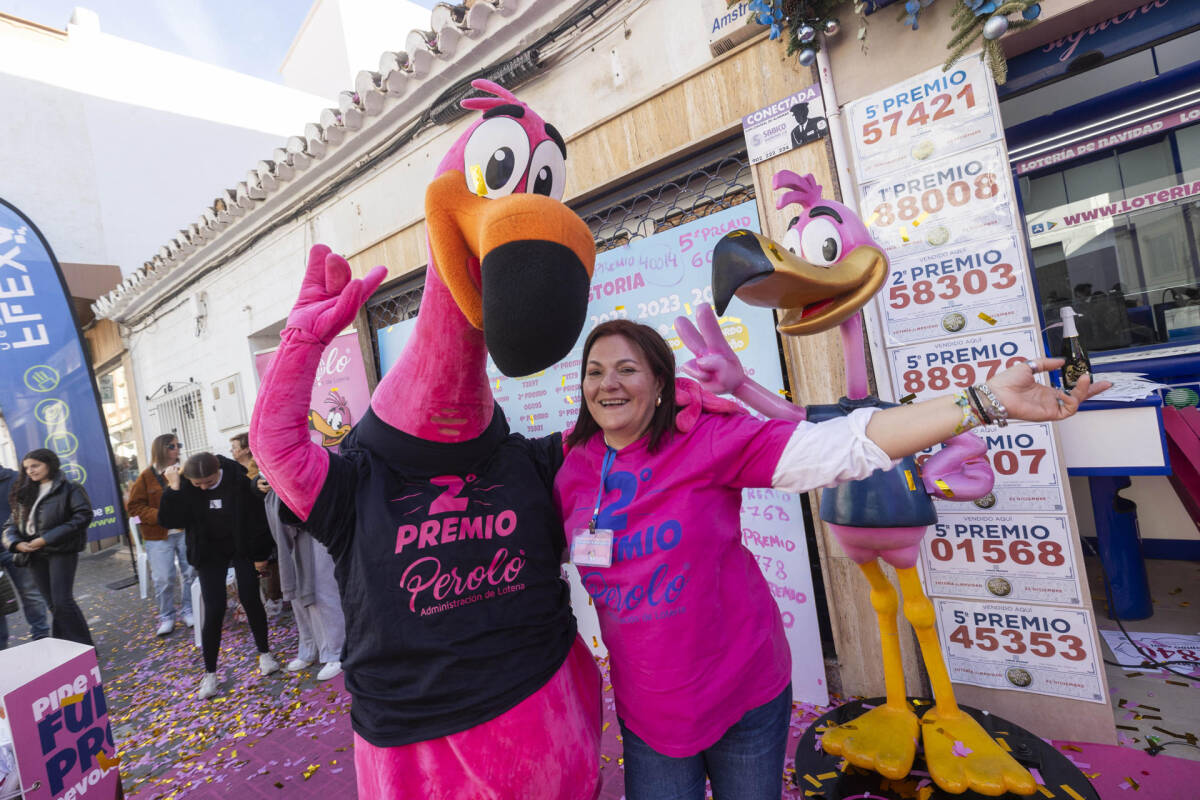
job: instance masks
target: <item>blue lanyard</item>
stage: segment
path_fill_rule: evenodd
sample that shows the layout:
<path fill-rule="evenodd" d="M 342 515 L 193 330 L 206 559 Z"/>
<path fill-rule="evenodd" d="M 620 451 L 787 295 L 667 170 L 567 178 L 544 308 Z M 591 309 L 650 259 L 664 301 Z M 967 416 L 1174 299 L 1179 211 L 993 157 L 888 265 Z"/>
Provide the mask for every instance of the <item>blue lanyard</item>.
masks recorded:
<path fill-rule="evenodd" d="M 606 478 L 611 468 L 615 461 L 617 451 L 611 447 L 607 447 L 605 455 L 602 461 L 600 486 L 592 518 L 588 529 L 593 533 L 597 530 L 598 518 L 605 489 Z"/>

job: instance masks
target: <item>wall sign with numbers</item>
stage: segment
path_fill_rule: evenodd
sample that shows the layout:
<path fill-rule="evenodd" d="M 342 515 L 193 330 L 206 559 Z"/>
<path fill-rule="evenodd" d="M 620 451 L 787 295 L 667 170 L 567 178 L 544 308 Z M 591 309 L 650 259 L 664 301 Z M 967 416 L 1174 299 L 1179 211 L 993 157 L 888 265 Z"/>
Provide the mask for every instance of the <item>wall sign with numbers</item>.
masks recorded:
<path fill-rule="evenodd" d="M 1078 609 L 1005 603 L 978 603 L 946 599 L 934 599 L 937 619 L 952 681 L 993 688 L 1033 692 L 1101 703 L 1107 702 L 1103 692 L 1096 655 L 1092 650 L 1095 637 L 1090 613 Z"/>
<path fill-rule="evenodd" d="M 1028 325 L 1034 320 L 1026 289 L 1021 245 L 1015 235 L 1007 235 L 981 244 L 973 242 L 914 256 L 903 256 L 892 264 L 885 290 L 885 300 L 888 310 L 886 332 L 888 344 L 894 346 L 950 334 L 968 334 L 1015 325 Z"/>
<path fill-rule="evenodd" d="M 1001 190 L 1001 182 L 1008 182 L 1008 167 L 1000 144 L 992 144 L 977 149 L 956 154 L 901 173 L 881 177 L 860 186 L 861 209 L 873 237 L 888 251 L 889 259 L 899 260 L 945 247 L 979 242 L 982 237 L 998 237 L 1019 229 L 1011 193 Z"/>
<path fill-rule="evenodd" d="M 1000 513 L 1026 512 L 1037 513 L 1065 513 L 1066 507 L 1060 469 L 1049 423 L 1018 423 L 999 429 L 985 429 L 975 431 L 988 447 L 987 457 L 992 468 L 995 480 L 992 492 L 968 503 L 934 497 L 939 514 L 984 510 Z M 934 452 L 942 447 L 938 445 L 918 455 L 918 464 L 922 463 Z"/>
<path fill-rule="evenodd" d="M 966 56 L 947 72 L 938 67 L 848 105 L 862 217 L 889 257 L 890 273 L 874 309 L 883 329 L 886 358 L 876 360 L 879 385 L 891 387 L 895 399 L 927 400 L 988 381 L 1001 371 L 1043 354 L 1025 243 L 990 71 L 978 56 Z M 1075 559 L 1066 488 L 1052 424 L 1016 424 L 974 431 L 985 442 L 995 481 L 992 492 L 971 502 L 936 501 L 939 519 L 922 540 L 921 569 L 927 592 L 937 598 L 939 632 L 954 681 L 1103 702 L 1090 610 L 1062 608 L 1087 601 Z"/>
<path fill-rule="evenodd" d="M 859 181 L 868 181 L 885 174 L 922 167 L 930 158 L 939 158 L 1000 139 L 1001 127 L 990 103 L 991 77 L 978 59 L 964 58 L 948 73 L 937 68 L 850 105 L 850 121 Z"/>
<path fill-rule="evenodd" d="M 950 514 L 939 508 L 939 519 L 922 542 L 922 568 L 931 594 L 981 599 L 1074 604 L 1079 603 L 1079 588 L 1070 533 L 1064 517 L 1047 515 Z"/>

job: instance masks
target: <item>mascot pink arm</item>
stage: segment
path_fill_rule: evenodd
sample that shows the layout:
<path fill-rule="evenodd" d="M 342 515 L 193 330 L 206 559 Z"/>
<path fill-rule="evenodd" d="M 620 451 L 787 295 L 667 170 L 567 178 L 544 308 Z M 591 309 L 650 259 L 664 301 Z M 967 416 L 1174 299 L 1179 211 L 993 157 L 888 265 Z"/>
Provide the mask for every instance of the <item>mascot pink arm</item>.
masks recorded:
<path fill-rule="evenodd" d="M 260 466 L 280 498 L 303 518 L 307 516 L 325 479 L 329 467 L 327 450 L 310 440 L 308 421 L 312 382 L 321 353 L 338 334 L 352 322 L 359 309 L 384 280 L 387 269 L 377 265 L 364 279 L 352 279 L 349 263 L 324 245 L 315 245 L 310 252 L 299 296 L 290 314 L 278 349 L 264 378 L 252 418 L 250 437 Z M 274 465 L 286 465 L 286 469 L 276 469 Z"/>
<path fill-rule="evenodd" d="M 827 730 L 821 739 L 824 750 L 897 781 L 909 774 L 916 752 L 917 736 L 923 736 L 926 760 L 934 783 L 949 793 L 961 793 L 969 789 L 982 794 L 1031 793 L 1036 789 L 1032 776 L 957 705 L 934 628 L 933 608 L 922 587 L 915 565 L 925 528 L 937 519 L 931 503 L 889 472 L 882 472 L 823 492 L 820 516 L 868 580 L 880 630 L 887 700 L 848 724 Z M 796 409 L 751 382 L 723 337 L 716 315 L 707 305 L 698 311 L 699 330 L 686 317 L 676 320 L 676 331 L 696 356 L 682 368 L 711 391 L 731 393 L 765 415 L 793 420 L 832 415 L 879 403 L 868 395 L 860 310 L 881 287 L 889 269 L 886 257 L 852 209 L 823 197 L 813 177 L 784 170 L 775 175 L 774 188 L 786 190 L 776 207 L 800 206 L 781 243 L 746 230 L 729 233 L 714 248 L 712 291 L 721 311 L 735 296 L 750 304 L 780 310 L 779 331 L 788 335 L 807 335 L 840 326 L 848 385 L 847 395 L 838 405 Z M 984 496 L 994 481 L 983 441 L 969 432 L 951 438 L 923 467 L 923 487 L 929 495 L 960 501 Z M 881 570 L 877 558 L 895 566 L 904 596 L 903 610 L 916 631 L 936 703 L 919 721 L 906 700 L 896 613 L 900 605 L 898 594 Z M 962 756 L 950 746 L 962 741 L 970 754 Z"/>

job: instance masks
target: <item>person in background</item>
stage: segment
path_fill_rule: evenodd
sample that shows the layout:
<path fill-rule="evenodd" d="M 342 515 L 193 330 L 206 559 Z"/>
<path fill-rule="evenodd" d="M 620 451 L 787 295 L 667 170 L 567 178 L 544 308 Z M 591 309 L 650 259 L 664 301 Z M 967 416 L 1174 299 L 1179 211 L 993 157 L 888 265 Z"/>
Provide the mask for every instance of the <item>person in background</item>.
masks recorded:
<path fill-rule="evenodd" d="M 284 598 L 281 586 L 280 568 L 276 560 L 276 556 L 272 555 L 267 561 L 259 565 L 260 586 L 265 600 L 264 606 L 269 617 L 275 617 L 282 611 Z M 251 451 L 248 433 L 241 433 L 230 438 L 232 456 L 245 470 L 252 483 L 257 481 L 260 471 Z"/>
<path fill-rule="evenodd" d="M 182 587 L 179 614 L 186 626 L 191 627 L 194 623 L 191 594 L 191 585 L 195 572 L 187 561 L 185 532 L 178 528 L 168 530 L 158 523 L 158 511 L 163 492 L 167 485 L 163 472 L 179 462 L 181 445 L 174 434 L 168 433 L 157 436 L 151 444 L 151 465 L 141 472 L 132 485 L 126 507 L 130 515 L 139 517 L 140 531 L 148 556 L 158 610 L 157 636 L 166 636 L 173 631 L 176 617 L 175 586 L 177 576 Z"/>
<path fill-rule="evenodd" d="M 47 449 L 34 449 L 22 459 L 23 474 L 14 482 L 9 494 L 11 512 L 2 534 L 3 547 L 13 554 L 18 568 L 26 561 L 43 596 L 48 598 L 52 617 L 51 632 L 53 637 L 93 646 L 93 640 L 85 618 L 73 596 L 73 587 L 79 553 L 86 545 L 88 527 L 94 515 L 90 499 L 82 486 L 67 479 L 61 471 L 58 455 Z"/>
<path fill-rule="evenodd" d="M 187 559 L 197 573 L 204 605 L 201 638 L 205 670 L 198 692 L 201 699 L 212 697 L 218 690 L 216 669 L 226 605 L 226 574 L 231 565 L 235 570 L 239 599 L 254 637 L 260 671 L 265 676 L 279 670 L 279 665 L 269 650 L 267 620 L 258 591 L 255 563 L 265 561 L 272 549 L 262 498 L 238 464 L 226 458 L 203 452 L 191 456 L 181 469 L 176 463 L 163 473 L 169 487 L 163 492 L 157 520 L 161 526 L 185 529 Z"/>
<path fill-rule="evenodd" d="M 341 673 L 341 656 L 345 639 L 345 622 L 336 580 L 334 562 L 328 551 L 305 530 L 282 521 L 280 499 L 270 488 L 264 476 L 260 475 L 256 485 L 265 495 L 267 518 L 276 546 L 280 579 L 284 600 L 290 600 L 298 632 L 298 656 L 285 666 L 290 673 L 300 671 L 320 660 L 324 665 L 316 676 L 318 680 L 329 680 Z"/>
<path fill-rule="evenodd" d="M 19 597 L 22 610 L 30 629 L 33 641 L 50 636 L 50 626 L 47 607 L 44 599 L 36 587 L 33 575 L 27 567 L 17 567 L 14 563 L 14 556 L 5 548 L 0 548 L 0 569 L 8 575 Z M 0 529 L 11 515 L 9 496 L 14 480 L 20 475 L 14 470 L 0 466 Z M 6 649 L 9 639 L 9 633 L 6 616 L 0 616 L 0 650 Z"/>
<path fill-rule="evenodd" d="M 1083 399 L 1108 387 L 1083 378 L 1070 394 L 1035 382 L 1035 373 L 1061 367 L 1061 358 L 1019 363 L 973 389 L 983 400 L 963 392 L 885 410 L 870 408 L 820 423 L 754 419 L 729 401 L 703 393 L 697 383 L 675 377 L 674 355 L 658 331 L 626 319 L 596 325 L 583 346 L 580 417 L 566 440 L 567 455 L 555 479 L 555 498 L 564 520 L 569 552 L 595 605 L 609 654 L 617 714 L 624 745 L 625 787 L 628 800 L 701 800 L 707 775 L 717 799 L 779 800 L 791 707 L 790 653 L 778 607 L 753 555 L 741 544 L 741 488 L 767 487 L 799 493 L 860 478 L 987 420 L 1053 421 L 1070 417 Z"/>
<path fill-rule="evenodd" d="M 230 438 L 232 458 L 245 469 L 248 476 L 252 482 L 258 478 L 259 469 L 251 451 L 248 433 L 240 433 Z"/>

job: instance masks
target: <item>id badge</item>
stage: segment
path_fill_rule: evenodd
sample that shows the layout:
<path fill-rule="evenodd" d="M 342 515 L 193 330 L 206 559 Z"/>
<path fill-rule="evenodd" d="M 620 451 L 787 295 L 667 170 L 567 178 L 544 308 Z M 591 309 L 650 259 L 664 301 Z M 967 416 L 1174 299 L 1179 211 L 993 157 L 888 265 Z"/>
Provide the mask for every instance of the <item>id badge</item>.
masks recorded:
<path fill-rule="evenodd" d="M 582 528 L 575 531 L 571 547 L 571 562 L 580 566 L 610 567 L 612 563 L 613 533 L 612 529 L 598 529 Z"/>
<path fill-rule="evenodd" d="M 209 508 L 215 510 L 222 508 L 222 502 L 221 498 L 211 498 Z"/>

